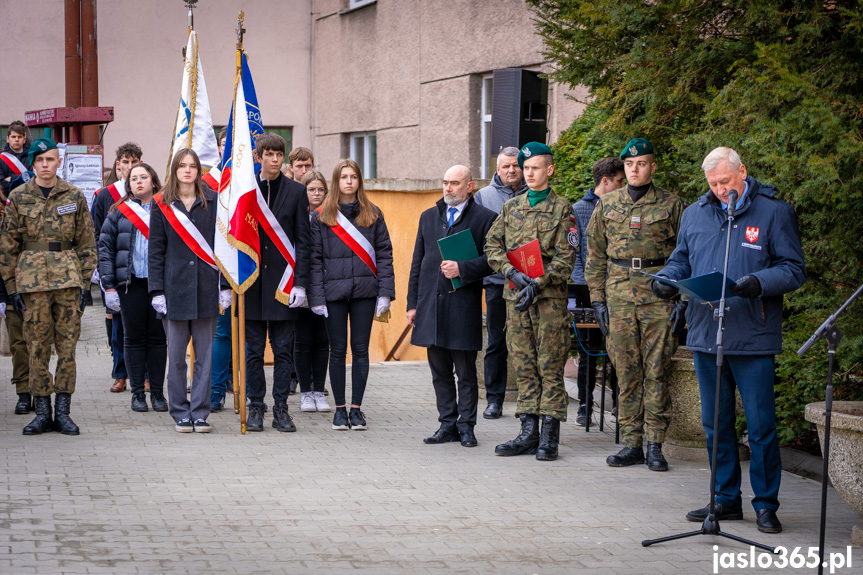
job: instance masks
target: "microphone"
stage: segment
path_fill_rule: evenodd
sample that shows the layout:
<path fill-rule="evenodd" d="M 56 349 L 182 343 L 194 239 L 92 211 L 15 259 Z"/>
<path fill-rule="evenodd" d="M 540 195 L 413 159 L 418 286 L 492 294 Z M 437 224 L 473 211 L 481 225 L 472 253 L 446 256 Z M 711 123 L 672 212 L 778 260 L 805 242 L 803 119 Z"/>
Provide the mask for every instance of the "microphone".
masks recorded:
<path fill-rule="evenodd" d="M 738 192 L 736 189 L 732 189 L 729 193 L 728 197 L 727 208 L 727 212 L 730 217 L 733 217 L 736 209 L 736 205 L 738 198 Z"/>

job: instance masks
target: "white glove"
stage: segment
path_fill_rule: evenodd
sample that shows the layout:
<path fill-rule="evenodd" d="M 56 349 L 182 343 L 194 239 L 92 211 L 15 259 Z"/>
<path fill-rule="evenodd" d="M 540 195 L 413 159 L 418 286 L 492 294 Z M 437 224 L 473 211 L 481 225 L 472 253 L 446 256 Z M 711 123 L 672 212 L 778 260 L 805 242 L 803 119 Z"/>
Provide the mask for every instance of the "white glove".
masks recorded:
<path fill-rule="evenodd" d="M 164 295 L 157 295 L 152 298 L 151 304 L 155 311 L 158 313 L 165 315 L 167 311 L 166 299 Z"/>
<path fill-rule="evenodd" d="M 219 303 L 220 311 L 224 311 L 232 305 L 232 290 L 220 290 L 219 297 Z"/>
<path fill-rule="evenodd" d="M 326 305 L 323 305 L 319 306 L 312 306 L 311 311 L 317 315 L 322 316 L 326 318 L 328 318 L 328 312 L 327 307 Z"/>
<path fill-rule="evenodd" d="M 106 307 L 113 311 L 119 312 L 121 308 L 120 300 L 119 295 L 115 289 L 111 291 L 105 291 L 105 297 Z"/>
<path fill-rule="evenodd" d="M 99 268 L 96 268 L 93 273 L 91 277 L 91 283 L 98 284 L 100 283 L 100 275 L 98 269 Z"/>
<path fill-rule="evenodd" d="M 390 308 L 390 298 L 382 296 L 377 298 L 376 311 L 376 316 L 379 317 L 384 313 Z"/>
<path fill-rule="evenodd" d="M 306 299 L 306 293 L 305 288 L 296 286 L 291 289 L 289 300 L 289 308 L 297 308 L 302 306 Z"/>
<path fill-rule="evenodd" d="M 6 314 L 7 304 L 4 302 L 0 302 L 0 318 L 6 319 Z"/>

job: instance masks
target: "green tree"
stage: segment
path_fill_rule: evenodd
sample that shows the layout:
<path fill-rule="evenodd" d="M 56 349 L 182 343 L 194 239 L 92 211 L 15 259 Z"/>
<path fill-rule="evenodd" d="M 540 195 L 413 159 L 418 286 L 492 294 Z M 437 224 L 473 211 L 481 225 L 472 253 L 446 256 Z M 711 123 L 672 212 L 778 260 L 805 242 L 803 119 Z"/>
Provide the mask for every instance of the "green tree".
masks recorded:
<path fill-rule="evenodd" d="M 823 342 L 801 360 L 794 352 L 828 315 L 837 308 L 863 280 L 863 99 L 863 0 L 785 1 L 753 0 L 685 0 L 625 2 L 610 0 L 528 0 L 535 8 L 538 31 L 545 39 L 547 56 L 557 64 L 550 77 L 571 86 L 586 84 L 595 100 L 587 107 L 593 116 L 578 120 L 556 145 L 562 157 L 557 162 L 581 175 L 558 177 L 568 194 L 571 186 L 584 186 L 584 175 L 600 133 L 617 140 L 618 148 L 635 135 L 649 138 L 662 155 L 659 162 L 664 184 L 690 201 L 707 190 L 699 164 L 708 151 L 721 144 L 737 148 L 753 177 L 779 187 L 781 197 L 796 207 L 802 234 L 809 279 L 804 288 L 786 296 L 785 351 L 779 358 L 777 404 L 781 441 L 794 441 L 808 428 L 803 416 L 804 403 L 823 399 L 826 369 Z M 845 337 L 837 352 L 836 398 L 863 400 L 863 301 L 840 320 Z"/>

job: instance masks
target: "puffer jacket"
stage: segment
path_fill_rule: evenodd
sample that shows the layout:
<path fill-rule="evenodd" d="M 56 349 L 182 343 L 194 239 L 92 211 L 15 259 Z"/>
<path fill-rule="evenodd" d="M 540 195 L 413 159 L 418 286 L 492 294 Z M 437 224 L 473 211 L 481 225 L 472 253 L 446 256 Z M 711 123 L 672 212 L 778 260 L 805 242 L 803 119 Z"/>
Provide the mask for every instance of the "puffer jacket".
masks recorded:
<path fill-rule="evenodd" d="M 104 221 L 100 234 L 98 245 L 100 282 L 103 289 L 117 289 L 131 282 L 133 249 L 137 235 L 141 233 L 128 218 L 116 209 L 108 213 Z M 132 200 L 141 204 L 136 198 Z"/>

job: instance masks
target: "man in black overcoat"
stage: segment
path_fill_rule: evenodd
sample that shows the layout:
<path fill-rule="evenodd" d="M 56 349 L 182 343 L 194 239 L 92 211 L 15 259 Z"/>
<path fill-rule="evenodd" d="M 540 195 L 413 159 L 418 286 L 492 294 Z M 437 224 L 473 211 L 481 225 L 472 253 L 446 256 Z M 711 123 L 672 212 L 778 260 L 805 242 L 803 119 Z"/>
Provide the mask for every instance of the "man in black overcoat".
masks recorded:
<path fill-rule="evenodd" d="M 309 277 L 309 232 L 308 199 L 304 185 L 284 176 L 281 171 L 285 156 L 286 141 L 280 136 L 272 133 L 266 133 L 256 138 L 256 153 L 261 161 L 261 170 L 256 179 L 264 200 L 288 239 L 294 245 L 296 263 L 294 270 L 293 286 L 288 295 L 278 288 L 288 263 L 273 240 L 259 221 L 260 253 L 259 276 L 245 293 L 246 343 L 247 357 L 246 364 L 247 392 L 250 404 L 247 421 L 247 431 L 263 431 L 264 403 L 266 388 L 263 357 L 268 333 L 274 357 L 273 394 L 273 427 L 282 432 L 294 432 L 296 428 L 289 413 L 287 402 L 291 382 L 292 362 L 292 336 L 298 307 L 305 301 Z"/>
<path fill-rule="evenodd" d="M 485 237 L 497 214 L 476 203 L 472 194 L 474 183 L 468 168 L 456 164 L 446 172 L 443 182 L 443 198 L 421 214 L 411 268 L 407 300 L 407 320 L 413 327 L 411 344 L 426 347 L 436 396 L 440 427 L 432 436 L 423 440 L 427 445 L 458 441 L 465 447 L 477 446 L 477 441 L 473 431 L 476 422 L 478 395 L 476 359 L 478 350 L 482 350 L 482 278 L 492 273 L 484 253 Z M 439 239 L 453 235 L 469 229 L 479 257 L 461 261 L 443 260 L 438 244 Z M 463 285 L 457 289 L 452 286 L 454 277 Z M 453 373 L 454 369 L 458 379 L 457 387 Z"/>

